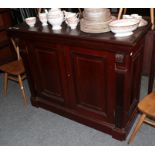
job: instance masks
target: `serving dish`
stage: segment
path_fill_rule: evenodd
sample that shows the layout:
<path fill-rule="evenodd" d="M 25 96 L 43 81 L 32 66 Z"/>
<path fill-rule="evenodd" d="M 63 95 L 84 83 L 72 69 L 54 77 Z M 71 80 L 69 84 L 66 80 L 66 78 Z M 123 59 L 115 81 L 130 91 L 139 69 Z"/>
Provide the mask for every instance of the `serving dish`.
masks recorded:
<path fill-rule="evenodd" d="M 115 37 L 123 37 L 132 35 L 134 30 L 136 30 L 138 26 L 140 21 L 136 19 L 119 19 L 121 20 L 116 20 L 112 21 L 109 25 L 110 30 L 114 33 L 115 33 Z"/>

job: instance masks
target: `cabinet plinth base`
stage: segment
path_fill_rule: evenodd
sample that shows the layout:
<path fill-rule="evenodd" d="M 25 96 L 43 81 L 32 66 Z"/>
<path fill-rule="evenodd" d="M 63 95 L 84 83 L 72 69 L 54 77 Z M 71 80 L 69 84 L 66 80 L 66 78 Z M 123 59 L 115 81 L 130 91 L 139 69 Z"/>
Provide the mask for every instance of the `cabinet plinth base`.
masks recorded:
<path fill-rule="evenodd" d="M 76 111 L 67 109 L 63 107 L 57 106 L 53 104 L 39 98 L 38 97 L 36 101 L 34 98 L 31 101 L 33 106 L 39 108 L 39 107 L 55 113 L 59 115 L 63 116 L 69 119 L 76 121 L 85 125 L 96 129 L 100 131 L 108 134 L 112 136 L 112 138 L 122 141 L 125 140 L 136 117 L 136 115 L 137 113 L 134 114 L 133 117 L 130 122 L 129 122 L 127 127 L 122 129 L 118 128 L 114 128 L 116 127 L 112 124 L 107 123 L 103 122 L 100 122 L 96 120 L 92 120 L 90 117 L 86 117 L 83 115 L 78 114 Z"/>

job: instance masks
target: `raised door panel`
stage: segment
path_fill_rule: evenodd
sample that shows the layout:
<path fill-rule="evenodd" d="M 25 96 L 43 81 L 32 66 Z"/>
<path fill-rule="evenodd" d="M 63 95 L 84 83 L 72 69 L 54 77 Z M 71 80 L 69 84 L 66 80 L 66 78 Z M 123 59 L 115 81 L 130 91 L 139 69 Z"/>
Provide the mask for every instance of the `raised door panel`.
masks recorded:
<path fill-rule="evenodd" d="M 71 75 L 73 86 L 75 91 L 73 96 L 75 97 L 75 102 L 74 100 L 76 110 L 80 113 L 85 115 L 85 116 L 100 120 L 102 121 L 105 120 L 109 122 L 113 122 L 114 115 L 113 111 L 114 105 L 113 96 L 114 98 L 114 74 L 113 76 L 114 70 L 113 55 L 107 52 L 77 49 L 75 48 L 76 49 L 71 49 L 70 53 L 71 65 Z"/>
<path fill-rule="evenodd" d="M 66 87 L 64 81 L 64 66 L 63 61 L 64 63 L 63 52 L 58 50 L 60 49 L 55 45 L 49 45 L 45 43 L 38 44 L 36 42 L 35 44 L 31 44 L 29 47 L 30 50 L 29 55 L 31 62 L 31 66 L 34 82 L 35 80 L 35 91 L 37 92 L 37 96 L 39 96 L 50 101 L 52 101 L 61 105 L 64 105 L 65 103 L 65 93 L 64 88 Z"/>

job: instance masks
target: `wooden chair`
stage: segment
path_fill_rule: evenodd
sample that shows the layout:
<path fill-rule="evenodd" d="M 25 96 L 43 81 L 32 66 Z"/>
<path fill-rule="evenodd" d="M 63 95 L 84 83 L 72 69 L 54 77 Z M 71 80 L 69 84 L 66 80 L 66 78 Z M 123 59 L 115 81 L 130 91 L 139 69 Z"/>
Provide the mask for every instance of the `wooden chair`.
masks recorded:
<path fill-rule="evenodd" d="M 23 81 L 26 78 L 25 71 L 21 57 L 20 58 L 19 48 L 17 44 L 14 39 L 11 39 L 11 41 L 16 52 L 17 56 L 17 60 L 10 62 L 1 66 L 0 65 L 0 70 L 4 72 L 4 95 L 8 94 L 7 93 L 8 81 L 9 79 L 15 81 L 19 83 L 20 89 L 21 89 L 24 100 L 25 105 L 27 105 L 28 104 L 27 99 L 27 98 L 23 84 L 22 80 Z"/>
<path fill-rule="evenodd" d="M 152 29 L 153 31 L 155 27 L 154 18 L 154 8 L 150 8 L 150 15 L 152 26 L 151 30 Z M 120 19 L 122 15 L 122 14 L 126 14 L 127 8 L 120 8 L 119 11 L 118 15 L 118 19 Z"/>
<path fill-rule="evenodd" d="M 147 123 L 153 126 L 155 126 L 155 122 L 154 122 L 151 120 L 145 119 L 146 117 L 150 118 L 155 119 L 155 92 L 151 92 L 151 93 L 144 97 L 145 98 L 141 100 L 138 105 L 138 110 L 142 113 L 136 126 L 134 130 L 129 139 L 128 144 L 133 140 L 137 132 L 143 123 Z"/>

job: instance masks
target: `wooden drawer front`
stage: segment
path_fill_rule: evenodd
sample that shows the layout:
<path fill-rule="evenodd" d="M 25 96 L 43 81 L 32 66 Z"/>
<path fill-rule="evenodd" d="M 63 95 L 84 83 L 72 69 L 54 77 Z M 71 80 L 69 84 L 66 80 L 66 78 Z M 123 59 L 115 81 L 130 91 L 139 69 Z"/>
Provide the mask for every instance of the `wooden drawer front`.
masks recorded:
<path fill-rule="evenodd" d="M 5 41 L 8 39 L 6 31 L 0 31 L 0 42 Z"/>

